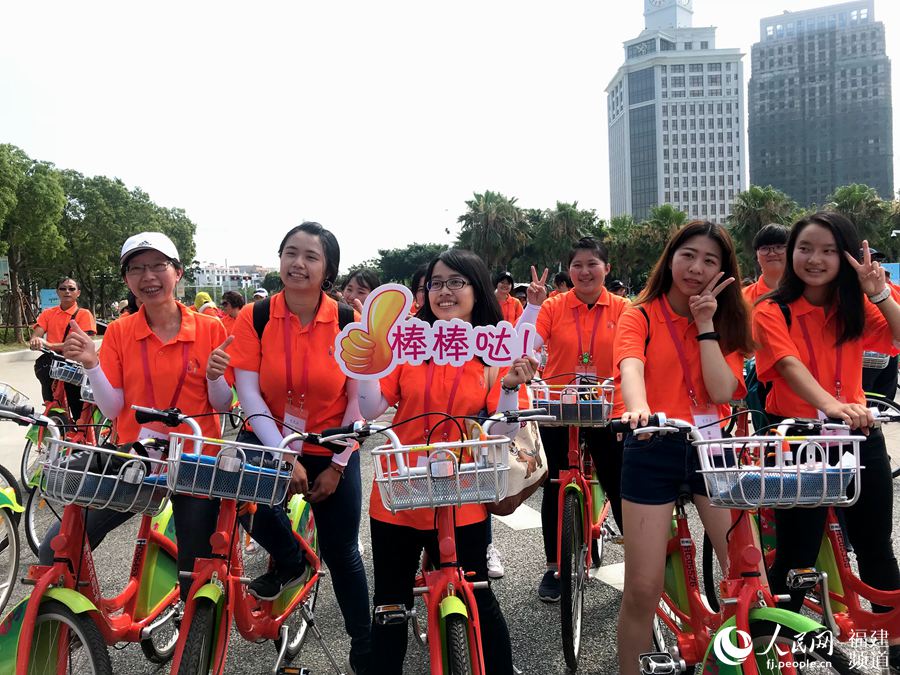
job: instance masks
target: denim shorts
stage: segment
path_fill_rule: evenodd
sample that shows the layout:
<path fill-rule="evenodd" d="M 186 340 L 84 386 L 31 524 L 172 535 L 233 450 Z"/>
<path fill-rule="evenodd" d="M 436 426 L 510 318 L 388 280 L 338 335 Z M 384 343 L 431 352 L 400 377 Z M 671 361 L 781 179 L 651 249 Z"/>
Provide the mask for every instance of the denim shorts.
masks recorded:
<path fill-rule="evenodd" d="M 625 440 L 624 449 L 621 492 L 623 500 L 641 504 L 655 505 L 675 502 L 682 486 L 687 485 L 693 494 L 707 495 L 703 475 L 697 472 L 700 466 L 696 450 L 684 434 L 653 435 L 645 440 L 640 440 L 630 433 Z"/>

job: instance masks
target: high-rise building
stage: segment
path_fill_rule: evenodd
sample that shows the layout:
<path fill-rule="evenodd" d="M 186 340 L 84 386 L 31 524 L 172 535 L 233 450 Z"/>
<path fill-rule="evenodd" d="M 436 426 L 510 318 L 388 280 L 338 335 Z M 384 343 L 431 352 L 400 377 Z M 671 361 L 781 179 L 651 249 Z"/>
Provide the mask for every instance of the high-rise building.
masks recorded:
<path fill-rule="evenodd" d="M 752 75 L 749 84 L 750 183 L 773 186 L 788 194 L 802 206 L 823 205 L 836 186 L 862 182 L 876 189 L 882 198 L 893 197 L 892 115 L 890 62 L 885 53 L 885 26 L 875 21 L 874 0 L 861 0 L 761 19 L 760 41 L 751 47 Z"/>
<path fill-rule="evenodd" d="M 624 43 L 625 61 L 607 87 L 608 106 L 611 215 L 632 214 L 636 220 L 646 219 L 652 206 L 669 203 L 697 218 L 721 221 L 729 214 L 734 197 L 743 187 L 743 86 L 742 55 L 739 49 L 716 49 L 714 27 L 692 27 L 693 0 L 644 0 L 645 29 L 639 36 Z"/>

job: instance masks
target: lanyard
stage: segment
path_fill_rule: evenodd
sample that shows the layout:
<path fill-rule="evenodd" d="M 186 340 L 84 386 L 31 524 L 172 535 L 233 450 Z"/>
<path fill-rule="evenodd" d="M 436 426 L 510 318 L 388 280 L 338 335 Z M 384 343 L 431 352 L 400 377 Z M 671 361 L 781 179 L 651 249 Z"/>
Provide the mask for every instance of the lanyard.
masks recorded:
<path fill-rule="evenodd" d="M 800 315 L 798 319 L 807 348 L 810 359 L 810 370 L 815 379 L 819 382 L 819 373 L 817 361 L 815 353 L 804 315 Z M 836 398 L 840 398 L 842 389 L 841 374 L 843 345 L 837 345 L 835 357 L 835 386 Z"/>
<path fill-rule="evenodd" d="M 597 308 L 591 334 L 589 346 L 589 351 L 585 351 L 583 345 L 582 329 L 577 306 L 572 308 L 573 318 L 576 330 L 578 342 L 578 352 L 577 359 L 579 364 L 586 365 L 593 363 L 593 350 L 599 324 L 602 313 L 602 306 Z"/>
<path fill-rule="evenodd" d="M 145 380 L 145 396 L 149 403 L 150 407 L 157 408 L 156 403 L 152 380 L 147 343 L 147 338 L 141 341 L 141 351 Z M 188 369 L 189 357 L 189 342 L 182 342 L 182 370 L 170 403 L 168 408 L 174 408 L 176 405 L 185 382 Z"/>
<path fill-rule="evenodd" d="M 667 306 L 667 301 L 664 297 L 660 297 L 660 307 L 668 328 L 669 333 L 678 356 L 681 365 L 684 382 L 692 403 L 694 406 L 698 406 L 695 390 L 690 376 L 689 367 L 682 342 L 678 335 Z"/>
<path fill-rule="evenodd" d="M 288 405 L 292 404 L 292 395 L 294 391 L 292 360 L 291 327 L 291 316 L 289 312 L 284 319 L 284 348 L 286 367 L 287 399 Z M 302 408 L 308 387 L 309 373 L 309 366 L 308 349 L 306 354 L 304 354 L 299 393 L 300 395 L 300 407 Z M 307 337 L 310 344 L 311 343 L 313 330 L 315 323 L 314 317 L 308 331 Z"/>
<path fill-rule="evenodd" d="M 433 361 L 429 361 L 427 365 L 425 386 L 424 393 L 424 405 L 426 413 L 432 412 L 431 407 L 431 387 L 435 369 Z M 452 383 L 445 412 L 452 415 L 452 409 L 456 394 L 464 371 L 464 367 L 458 367 Z M 423 425 L 423 441 L 427 444 L 430 433 L 429 422 L 429 416 L 425 415 Z M 439 427 L 450 422 L 450 420 L 445 420 L 437 425 Z M 445 439 L 448 434 L 444 434 Z"/>

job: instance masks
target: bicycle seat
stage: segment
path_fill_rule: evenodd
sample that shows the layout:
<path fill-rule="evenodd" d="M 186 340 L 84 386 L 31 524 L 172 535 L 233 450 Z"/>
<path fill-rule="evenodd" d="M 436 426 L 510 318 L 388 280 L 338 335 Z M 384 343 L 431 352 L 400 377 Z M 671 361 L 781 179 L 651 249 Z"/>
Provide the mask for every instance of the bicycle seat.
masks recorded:
<path fill-rule="evenodd" d="M 678 495 L 676 499 L 676 505 L 683 506 L 689 502 L 693 502 L 693 492 L 690 486 L 686 481 L 678 486 Z"/>

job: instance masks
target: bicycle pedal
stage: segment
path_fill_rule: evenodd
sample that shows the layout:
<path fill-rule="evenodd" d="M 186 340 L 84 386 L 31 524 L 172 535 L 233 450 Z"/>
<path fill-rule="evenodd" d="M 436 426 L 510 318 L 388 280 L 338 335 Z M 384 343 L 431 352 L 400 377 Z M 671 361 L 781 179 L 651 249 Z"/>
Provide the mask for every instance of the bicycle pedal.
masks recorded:
<path fill-rule="evenodd" d="M 648 652 L 639 655 L 640 671 L 642 675 L 676 675 L 683 670 L 672 656 L 671 654 L 664 652 Z"/>
<path fill-rule="evenodd" d="M 787 586 L 790 591 L 807 591 L 816 587 L 821 579 L 820 573 L 814 568 L 798 568 L 789 570 L 787 577 Z"/>
<path fill-rule="evenodd" d="M 376 607 L 374 614 L 374 621 L 380 626 L 405 624 L 409 620 L 410 613 L 404 604 L 390 604 Z"/>

